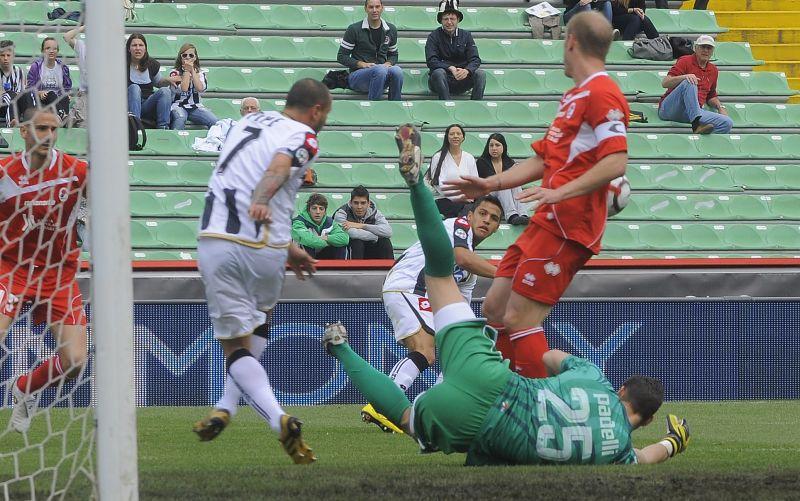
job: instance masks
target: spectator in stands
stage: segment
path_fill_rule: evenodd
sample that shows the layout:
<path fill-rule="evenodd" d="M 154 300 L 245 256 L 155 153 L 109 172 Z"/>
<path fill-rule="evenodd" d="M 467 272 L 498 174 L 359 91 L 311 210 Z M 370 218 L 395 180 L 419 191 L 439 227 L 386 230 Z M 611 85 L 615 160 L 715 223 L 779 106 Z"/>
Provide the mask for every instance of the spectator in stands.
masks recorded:
<path fill-rule="evenodd" d="M 41 48 L 42 56 L 34 61 L 30 66 L 27 77 L 28 88 L 34 93 L 41 106 L 54 105 L 59 118 L 63 121 L 67 118 L 69 111 L 69 92 L 72 88 L 72 82 L 68 66 L 59 58 L 59 44 L 53 37 L 47 37 L 42 40 Z"/>
<path fill-rule="evenodd" d="M 611 24 L 612 20 L 612 10 L 610 0 L 564 0 L 565 9 L 563 16 L 563 22 L 565 26 L 571 17 L 580 12 L 584 11 L 595 10 L 603 14 Z"/>
<path fill-rule="evenodd" d="M 392 228 L 384 216 L 370 199 L 368 190 L 361 184 L 352 190 L 350 201 L 336 210 L 333 217 L 334 221 L 340 224 L 349 236 L 348 259 L 393 259 L 393 247 L 390 239 L 392 235 Z"/>
<path fill-rule="evenodd" d="M 691 124 L 694 134 L 727 133 L 731 130 L 733 123 L 717 94 L 716 88 L 719 69 L 710 61 L 714 51 L 715 41 L 710 35 L 700 35 L 694 45 L 695 54 L 680 57 L 672 67 L 662 82 L 662 86 L 668 90 L 660 100 L 658 114 L 661 119 Z M 707 111 L 702 108 L 707 103 L 718 112 Z"/>
<path fill-rule="evenodd" d="M 247 97 L 242 100 L 240 110 L 240 115 L 243 117 L 251 113 L 255 113 L 261 111 L 260 103 L 257 98 L 253 97 Z"/>
<path fill-rule="evenodd" d="M 656 8 L 661 9 L 669 9 L 668 0 L 654 0 L 655 6 Z"/>
<path fill-rule="evenodd" d="M 479 178 L 487 178 L 507 170 L 513 167 L 515 163 L 509 156 L 507 152 L 507 144 L 503 134 L 495 133 L 489 136 L 482 155 L 477 159 L 476 164 Z M 510 189 L 499 190 L 490 193 L 499 199 L 508 223 L 512 225 L 526 225 L 529 221 L 530 204 L 520 202 L 514 197 L 522 191 L 522 186 Z"/>
<path fill-rule="evenodd" d="M 328 200 L 322 195 L 314 192 L 306 203 L 306 209 L 293 219 L 291 234 L 293 240 L 303 247 L 315 259 L 346 259 L 346 249 L 350 239 L 349 235 L 340 225 L 327 215 Z"/>
<path fill-rule="evenodd" d="M 429 87 L 442 100 L 449 100 L 452 94 L 461 94 L 472 88 L 471 100 L 483 100 L 486 81 L 485 72 L 479 68 L 481 63 L 477 47 L 470 32 L 459 28 L 457 24 L 463 20 L 463 14 L 458 8 L 458 0 L 445 0 L 440 3 L 437 19 L 441 26 L 429 34 L 425 48 L 426 62 L 429 69 Z"/>
<path fill-rule="evenodd" d="M 693 10 L 706 10 L 708 5 L 709 0 L 695 0 L 693 6 Z M 663 9 L 669 9 L 668 0 L 655 0 L 655 4 L 656 8 Z"/>
<path fill-rule="evenodd" d="M 363 21 L 354 23 L 348 27 L 340 44 L 337 57 L 338 62 L 349 69 L 348 84 L 349 88 L 358 92 L 367 92 L 369 100 L 380 100 L 386 88 L 389 88 L 388 99 L 394 101 L 402 100 L 403 73 L 398 65 L 398 40 L 396 27 L 382 19 L 383 5 L 382 0 L 365 0 L 366 17 Z"/>
<path fill-rule="evenodd" d="M 441 186 L 447 181 L 462 176 L 478 176 L 475 158 L 469 153 L 462 150 L 462 145 L 465 139 L 464 129 L 461 125 L 453 124 L 446 129 L 441 149 L 432 156 L 429 168 L 424 178 L 433 188 L 435 201 L 440 213 L 446 218 L 459 217 L 467 204 L 455 198 L 451 200 L 442 194 Z"/>
<path fill-rule="evenodd" d="M 141 119 L 154 120 L 159 129 L 168 129 L 170 124 L 170 112 L 173 96 L 172 88 L 181 82 L 181 76 L 163 77 L 160 73 L 160 64 L 157 60 L 150 58 L 147 48 L 147 43 L 143 34 L 135 33 L 130 35 L 126 43 L 128 98 L 128 112 Z M 161 88 L 155 90 L 156 86 Z"/>
<path fill-rule="evenodd" d="M 644 32 L 648 39 L 653 39 L 658 37 L 659 33 L 648 16 L 645 15 L 645 0 L 611 0 L 612 12 L 613 13 L 612 22 L 613 27 L 621 31 L 623 40 L 633 40 L 639 32 Z"/>
<path fill-rule="evenodd" d="M 65 41 L 75 52 L 76 57 L 80 73 L 79 78 L 79 90 L 73 102 L 70 110 L 68 122 L 70 126 L 81 127 L 88 117 L 87 112 L 87 101 L 88 77 L 86 63 L 86 42 L 78 36 L 84 32 L 85 27 L 82 25 L 66 32 L 63 37 Z"/>
<path fill-rule="evenodd" d="M 180 83 L 178 83 L 171 109 L 171 130 L 184 130 L 188 119 L 194 124 L 210 128 L 218 121 L 217 117 L 200 102 L 200 96 L 207 88 L 207 81 L 206 72 L 201 67 L 200 59 L 194 44 L 186 43 L 181 46 L 172 71 L 170 73 L 170 77 L 180 77 Z"/>
<path fill-rule="evenodd" d="M 22 116 L 24 109 L 21 109 L 19 101 L 15 103 L 15 99 L 22 94 L 27 87 L 26 77 L 22 69 L 14 64 L 15 56 L 15 47 L 13 41 L 9 40 L 2 40 L 0 43 L 0 122 L 4 122 L 5 125 L 12 127 L 18 125 L 18 117 Z"/>

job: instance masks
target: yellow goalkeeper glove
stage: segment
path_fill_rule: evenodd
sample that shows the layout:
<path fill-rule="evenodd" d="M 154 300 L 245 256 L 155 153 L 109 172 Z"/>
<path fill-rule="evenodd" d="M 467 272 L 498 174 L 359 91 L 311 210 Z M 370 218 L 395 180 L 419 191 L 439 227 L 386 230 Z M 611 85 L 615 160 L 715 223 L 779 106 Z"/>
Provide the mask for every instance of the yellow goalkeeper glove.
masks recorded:
<path fill-rule="evenodd" d="M 688 424 L 685 419 L 679 419 L 677 416 L 670 414 L 667 418 L 668 433 L 664 440 L 668 442 L 672 445 L 672 450 L 669 457 L 673 457 L 677 454 L 682 452 L 687 448 L 690 441 L 690 430 Z"/>

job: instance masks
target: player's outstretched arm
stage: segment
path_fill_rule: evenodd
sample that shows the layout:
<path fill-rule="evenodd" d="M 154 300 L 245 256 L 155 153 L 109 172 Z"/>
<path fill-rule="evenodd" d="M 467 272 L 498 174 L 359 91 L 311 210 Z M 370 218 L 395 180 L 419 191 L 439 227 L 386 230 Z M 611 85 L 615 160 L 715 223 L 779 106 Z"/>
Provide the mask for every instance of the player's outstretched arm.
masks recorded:
<path fill-rule="evenodd" d="M 619 152 L 608 155 L 600 160 L 596 165 L 577 178 L 555 189 L 548 189 L 540 187 L 534 187 L 522 191 L 516 198 L 523 202 L 535 202 L 551 204 L 560 202 L 564 200 L 590 193 L 625 173 L 628 157 L 627 152 Z"/>
<path fill-rule="evenodd" d="M 249 210 L 249 214 L 252 219 L 258 222 L 269 224 L 271 221 L 271 216 L 269 206 L 269 202 L 289 177 L 293 158 L 283 153 L 279 153 L 274 156 L 272 161 L 254 190 L 251 205 Z"/>
<path fill-rule="evenodd" d="M 463 176 L 459 179 L 450 180 L 444 183 L 441 190 L 444 195 L 450 197 L 459 197 L 463 200 L 478 198 L 489 193 L 521 186 L 529 182 L 541 179 L 544 172 L 544 164 L 541 158 L 535 155 L 522 162 L 516 164 L 510 169 L 486 178 L 482 178 L 470 176 Z"/>
<path fill-rule="evenodd" d="M 487 260 L 479 256 L 471 250 L 461 247 L 455 247 L 454 250 L 456 264 L 460 267 L 470 272 L 483 277 L 490 278 L 494 278 L 497 268 Z"/>
<path fill-rule="evenodd" d="M 686 450 L 690 441 L 691 436 L 688 424 L 685 419 L 681 419 L 671 414 L 667 416 L 667 424 L 668 432 L 665 438 L 659 442 L 648 446 L 642 449 L 636 449 L 637 460 L 641 464 L 655 464 L 663 462 L 672 457 Z"/>

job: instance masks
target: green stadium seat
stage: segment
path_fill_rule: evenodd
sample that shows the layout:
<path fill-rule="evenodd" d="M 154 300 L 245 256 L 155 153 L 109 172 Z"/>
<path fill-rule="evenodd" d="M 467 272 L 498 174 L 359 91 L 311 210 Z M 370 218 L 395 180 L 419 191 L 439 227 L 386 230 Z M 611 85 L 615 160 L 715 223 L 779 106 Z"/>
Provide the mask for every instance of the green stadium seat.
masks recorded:
<path fill-rule="evenodd" d="M 149 186 L 158 186 L 175 185 L 179 184 L 176 170 L 177 162 L 173 161 L 166 162 L 159 160 L 132 160 L 128 162 L 129 166 L 129 176 L 130 184 L 134 185 Z M 174 165 L 165 165 L 170 163 Z"/>
<path fill-rule="evenodd" d="M 791 136 L 783 136 L 782 145 L 783 158 L 800 158 L 800 135 L 795 135 Z"/>
<path fill-rule="evenodd" d="M 155 238 L 155 232 L 157 231 L 159 223 L 155 221 L 137 220 L 131 220 L 131 244 L 133 248 L 156 248 L 165 247 L 165 244 Z"/>
<path fill-rule="evenodd" d="M 740 136 L 733 135 L 729 136 L 718 134 L 712 134 L 703 136 L 689 136 L 699 152 L 699 156 L 709 158 L 740 158 L 745 150 L 741 146 Z"/>
<path fill-rule="evenodd" d="M 800 219 L 800 195 L 794 194 L 788 194 L 782 195 L 771 195 L 772 201 L 772 209 L 773 217 L 784 219 L 796 220 Z"/>
<path fill-rule="evenodd" d="M 332 61 L 336 59 L 339 47 L 339 43 L 335 39 L 318 37 L 303 38 L 305 60 L 314 61 Z"/>
<path fill-rule="evenodd" d="M 253 61 L 285 59 L 297 60 L 302 58 L 301 52 L 289 40 L 279 37 L 270 37 L 266 38 L 237 36 L 229 37 L 217 37 L 213 36 L 208 38 L 209 43 L 215 47 L 217 57 L 204 56 L 210 59 L 222 59 L 242 61 Z M 198 45 L 198 52 L 202 57 L 206 54 Z"/>
<path fill-rule="evenodd" d="M 800 104 L 796 104 L 792 105 L 786 105 L 786 111 L 785 109 L 786 117 L 786 122 L 792 126 L 796 126 L 800 125 Z"/>
<path fill-rule="evenodd" d="M 779 189 L 783 188 L 776 179 L 775 171 L 777 166 L 742 165 L 731 169 L 731 172 L 734 184 L 742 189 Z"/>
<path fill-rule="evenodd" d="M 145 7 L 136 6 L 136 20 L 127 23 L 132 26 L 169 27 L 186 26 L 187 22 L 186 18 L 187 10 L 178 10 L 175 5 L 167 4 L 152 4 Z M 149 36 L 148 38 L 148 50 L 149 48 Z"/>
<path fill-rule="evenodd" d="M 368 124 L 373 123 L 372 102 L 367 101 L 361 102 L 350 100 L 333 100 L 332 110 L 328 117 L 328 123 L 332 125 L 345 125 Z"/>
<path fill-rule="evenodd" d="M 135 261 L 176 261 L 195 260 L 197 253 L 190 251 L 178 251 L 156 250 L 137 250 L 132 253 L 132 259 Z"/>
<path fill-rule="evenodd" d="M 658 158 L 662 156 L 656 149 L 656 145 L 659 139 L 659 135 L 650 134 L 646 135 L 634 134 L 628 134 L 628 148 L 629 156 L 637 158 Z"/>
<path fill-rule="evenodd" d="M 708 250 L 724 249 L 725 245 L 722 241 L 720 230 L 716 230 L 713 226 L 704 224 L 686 224 L 684 228 L 682 236 L 687 247 L 691 249 Z"/>
<path fill-rule="evenodd" d="M 191 160 L 179 162 L 177 173 L 179 184 L 190 186 L 207 186 L 213 169 L 216 163 L 215 161 L 208 161 Z M 171 163 L 168 160 L 167 164 Z"/>
<path fill-rule="evenodd" d="M 487 88 L 489 88 L 489 81 L 490 77 L 494 77 L 497 82 L 497 86 L 505 89 L 505 91 L 514 95 L 546 95 L 558 93 L 558 89 L 550 89 L 545 82 L 545 77 L 548 73 L 543 70 L 539 70 L 531 71 L 519 69 L 513 69 L 509 70 L 493 70 L 487 71 Z M 490 94 L 495 95 L 501 93 L 496 90 Z"/>
<path fill-rule="evenodd" d="M 58 148 L 70 154 L 85 154 L 88 150 L 88 137 L 85 129 L 76 129 L 78 128 L 69 129 L 63 128 L 58 130 L 57 143 Z"/>
<path fill-rule="evenodd" d="M 638 238 L 639 229 L 639 225 L 630 225 L 619 223 L 608 223 L 605 230 L 602 241 L 602 246 L 604 250 L 629 250 L 641 248 L 641 244 Z"/>
<path fill-rule="evenodd" d="M 699 154 L 696 144 L 700 137 L 692 137 L 681 134 L 666 134 L 661 135 L 656 145 L 658 151 L 663 158 L 697 158 Z"/>
<path fill-rule="evenodd" d="M 730 200 L 730 196 L 726 195 L 694 195 L 690 196 L 682 195 L 677 195 L 676 198 L 679 203 L 686 203 L 686 207 L 687 213 L 691 219 L 710 220 L 724 220 L 731 219 Z"/>
<path fill-rule="evenodd" d="M 771 168 L 776 170 L 775 175 L 776 185 L 787 189 L 800 190 L 800 165 L 779 165 L 777 166 L 766 166 L 765 169 L 769 169 Z"/>
<path fill-rule="evenodd" d="M 353 185 L 362 184 L 370 188 L 404 188 L 405 184 L 397 171 L 397 164 L 390 163 L 386 164 L 359 163 L 351 165 Z"/>
<path fill-rule="evenodd" d="M 406 223 L 390 222 L 393 233 L 391 240 L 395 250 L 405 250 L 418 242 L 418 237 L 416 233 L 415 225 Z"/>
<path fill-rule="evenodd" d="M 665 9 L 648 9 L 647 14 L 660 33 L 681 33 L 682 31 L 680 20 L 679 21 L 681 11 Z"/>
<path fill-rule="evenodd" d="M 686 247 L 683 241 L 683 225 L 677 224 L 648 223 L 642 225 L 639 231 L 639 238 L 643 246 L 650 249 L 669 250 L 682 250 Z"/>
<path fill-rule="evenodd" d="M 757 103 L 746 105 L 736 103 L 733 107 L 727 106 L 730 113 L 731 108 L 737 109 L 744 108 L 747 122 L 762 127 L 785 127 L 789 125 L 786 120 L 786 105 L 760 104 Z M 734 124 L 742 123 L 741 121 L 737 121 L 733 116 Z"/>
<path fill-rule="evenodd" d="M 774 248 L 790 250 L 796 253 L 800 250 L 800 229 L 797 225 L 779 224 L 768 227 L 765 240 L 767 245 Z"/>
<path fill-rule="evenodd" d="M 259 81 L 259 86 L 257 87 L 251 83 L 252 74 L 253 70 L 249 68 L 211 68 L 208 73 L 208 91 L 219 92 L 241 92 L 243 93 L 252 92 L 257 89 L 265 89 L 276 88 L 289 85 L 285 78 L 277 85 L 271 81 Z M 280 78 L 277 74 L 274 78 Z M 288 90 L 288 87 L 283 87 L 284 88 Z"/>
<path fill-rule="evenodd" d="M 317 175 L 317 183 L 315 187 L 323 188 L 336 187 L 351 187 L 356 185 L 352 178 L 352 164 L 343 164 L 323 163 L 315 163 L 312 167 Z M 348 166 L 346 169 L 344 165 Z"/>
<path fill-rule="evenodd" d="M 522 228 L 505 224 L 501 224 L 497 232 L 486 240 L 487 241 L 481 243 L 481 249 L 486 250 L 492 249 L 500 251 L 504 251 L 516 241 L 522 231 Z"/>
<path fill-rule="evenodd" d="M 774 219 L 776 216 L 770 208 L 771 202 L 771 197 L 767 195 L 756 196 L 742 195 L 735 195 L 730 197 L 730 202 L 729 206 L 732 217 L 739 220 L 763 220 Z M 727 197 L 727 195 L 722 195 L 718 198 Z"/>
<path fill-rule="evenodd" d="M 663 95 L 664 90 L 660 83 L 667 72 L 660 72 L 656 73 L 644 71 L 632 71 L 628 72 L 614 72 L 610 73 L 618 83 L 625 82 L 625 88 L 632 93 L 637 93 L 647 95 L 658 96 Z"/>
<path fill-rule="evenodd" d="M 436 9 L 431 7 L 427 8 L 416 8 L 406 6 L 395 11 L 390 11 L 394 17 L 394 21 L 386 21 L 395 23 L 398 30 L 433 30 L 436 26 Z"/>
<path fill-rule="evenodd" d="M 524 9 L 514 8 L 490 8 L 466 8 L 465 19 L 472 19 L 475 23 L 475 27 L 481 31 L 521 31 L 529 28 L 524 25 L 524 21 L 527 21 L 527 16 L 524 12 Z M 465 29 L 468 29 L 465 25 Z"/>
<path fill-rule="evenodd" d="M 650 218 L 661 220 L 687 220 L 689 217 L 684 206 L 673 196 L 660 194 L 650 196 L 647 200 L 642 202 L 641 205 L 644 212 L 650 215 Z"/>
<path fill-rule="evenodd" d="M 172 25 L 175 26 L 187 26 L 200 29 L 229 30 L 236 29 L 232 22 L 228 20 L 228 17 L 230 9 L 230 5 L 220 5 L 196 4 L 189 7 L 186 13 L 186 25 Z M 181 4 L 177 4 L 176 7 L 181 10 Z"/>
<path fill-rule="evenodd" d="M 240 116 L 241 99 L 232 100 L 230 99 L 210 98 L 202 99 L 203 105 L 209 109 L 218 119 L 230 118 L 235 119 Z"/>
<path fill-rule="evenodd" d="M 363 9 L 350 6 L 336 6 L 314 5 L 309 12 L 309 17 L 312 25 L 321 29 L 341 29 L 351 24 L 359 19 L 363 18 Z"/>
<path fill-rule="evenodd" d="M 714 11 L 709 10 L 680 10 L 677 17 L 679 20 L 679 33 L 701 33 L 712 34 L 725 32 L 727 30 L 718 26 Z M 667 31 L 659 29 L 660 32 Z"/>
<path fill-rule="evenodd" d="M 763 61 L 754 59 L 752 53 L 750 44 L 746 42 L 742 43 L 724 42 L 717 44 L 714 52 L 715 64 L 720 65 L 754 66 L 763 64 Z"/>
<path fill-rule="evenodd" d="M 651 178 L 652 174 L 651 172 L 652 166 L 648 165 L 640 165 L 632 164 L 627 166 L 626 175 L 634 191 L 645 189 L 654 189 L 659 188 L 653 182 Z"/>
<path fill-rule="evenodd" d="M 342 157 L 360 157 L 365 156 L 362 146 L 362 133 L 356 132 L 326 131 L 320 135 L 320 146 L 325 156 Z"/>
<path fill-rule="evenodd" d="M 765 248 L 765 237 L 767 226 L 763 225 L 732 224 L 732 225 L 723 226 L 723 239 L 726 245 L 738 249 L 744 249 L 757 250 Z"/>
<path fill-rule="evenodd" d="M 259 88 L 263 91 L 270 92 L 287 92 L 293 82 L 302 78 L 300 75 L 296 74 L 295 70 L 288 68 L 257 68 L 252 70 L 251 82 L 258 82 L 258 87 L 251 87 L 250 90 L 244 92 L 252 92 L 254 88 Z"/>
<path fill-rule="evenodd" d="M 686 170 L 692 186 L 685 189 L 701 189 L 711 191 L 730 191 L 739 189 L 734 182 L 729 168 L 722 166 L 684 166 L 681 168 Z"/>
<path fill-rule="evenodd" d="M 412 102 L 414 103 L 410 109 L 414 121 L 430 127 L 445 128 L 454 123 L 463 123 L 463 116 L 459 117 L 458 114 L 465 110 L 470 110 L 474 111 L 477 107 L 473 104 L 478 102 L 466 101 L 461 102 L 430 100 Z M 483 113 L 483 103 L 478 103 L 481 108 L 481 113 Z"/>
<path fill-rule="evenodd" d="M 202 213 L 205 202 L 205 193 L 201 192 L 168 192 L 162 202 L 166 215 L 178 217 L 199 217 Z"/>
<path fill-rule="evenodd" d="M 148 138 L 146 146 L 144 150 L 138 153 L 149 155 L 176 156 L 185 156 L 189 151 L 185 138 L 189 136 L 189 131 L 149 130 L 147 131 Z"/>
<path fill-rule="evenodd" d="M 783 140 L 782 136 L 745 135 L 741 137 L 740 146 L 740 150 L 742 154 L 749 158 L 782 158 L 783 156 L 779 145 Z"/>
<path fill-rule="evenodd" d="M 272 20 L 272 5 L 258 5 L 238 4 L 236 5 L 231 5 L 228 15 L 228 20 L 238 28 L 245 29 L 261 29 L 269 27 L 274 27 Z M 302 11 L 298 16 L 303 16 Z"/>
<path fill-rule="evenodd" d="M 641 195 L 633 194 L 629 200 L 627 205 L 623 211 L 614 216 L 610 216 L 610 219 L 619 220 L 640 220 L 651 219 L 652 215 L 642 207 L 642 203 L 648 199 L 648 195 Z"/>
<path fill-rule="evenodd" d="M 749 96 L 756 95 L 779 96 L 789 96 L 797 94 L 797 90 L 789 89 L 785 74 L 776 72 L 753 72 L 747 78 L 749 79 L 750 91 Z M 719 86 L 722 88 L 722 75 L 730 74 L 732 72 L 720 72 Z"/>
<path fill-rule="evenodd" d="M 519 39 L 512 42 L 510 52 L 511 62 L 520 63 L 563 64 L 563 41 L 557 40 L 543 40 Z"/>
<path fill-rule="evenodd" d="M 363 137 L 362 150 L 358 151 L 355 156 L 361 156 L 361 154 L 374 157 L 396 157 L 397 153 L 397 148 L 393 133 L 368 131 L 363 133 Z"/>
<path fill-rule="evenodd" d="M 495 64 L 517 62 L 521 61 L 514 61 L 510 54 L 510 48 L 512 44 L 512 40 L 478 39 L 475 41 L 482 61 L 490 61 Z"/>
<path fill-rule="evenodd" d="M 400 38 L 398 41 L 398 50 L 402 62 L 415 62 L 422 63 L 426 61 L 425 52 L 425 45 L 426 41 L 425 39 L 411 38 Z"/>
<path fill-rule="evenodd" d="M 10 8 L 4 4 L 0 4 L 0 19 L 2 19 L 4 24 L 18 24 L 23 22 L 24 18 L 20 14 L 20 10 L 18 7 Z"/>
<path fill-rule="evenodd" d="M 408 193 L 399 193 L 395 194 L 379 194 L 373 195 L 376 204 L 388 219 L 414 219 L 414 217 Z"/>
<path fill-rule="evenodd" d="M 156 231 L 156 239 L 163 243 L 165 247 L 174 248 L 181 248 L 192 249 L 196 248 L 196 238 L 198 225 L 198 221 L 193 220 L 169 220 L 159 221 Z"/>
<path fill-rule="evenodd" d="M 287 30 L 304 29 L 309 29 L 311 22 L 308 14 L 315 9 L 310 6 L 284 5 L 268 5 L 265 7 L 271 7 L 268 11 L 265 16 L 270 22 L 267 27 Z M 254 28 L 259 28 L 259 25 Z"/>
<path fill-rule="evenodd" d="M 165 211 L 163 204 L 163 200 L 166 196 L 165 192 L 159 193 L 151 191 L 132 191 L 130 194 L 131 215 L 141 217 L 161 217 L 171 215 Z"/>
<path fill-rule="evenodd" d="M 546 126 L 547 122 L 552 119 L 552 115 L 544 119 L 540 116 L 541 103 L 533 102 L 524 103 L 514 102 L 508 102 L 506 103 L 497 103 L 496 110 L 497 121 L 503 125 L 518 127 L 542 127 Z"/>
<path fill-rule="evenodd" d="M 408 101 L 404 102 L 386 101 L 361 101 L 357 104 L 365 111 L 365 116 L 369 117 L 367 122 L 358 122 L 348 124 L 360 126 L 367 124 L 378 125 L 393 128 L 400 124 L 410 122 L 414 120 L 412 116 L 415 106 L 419 103 Z"/>

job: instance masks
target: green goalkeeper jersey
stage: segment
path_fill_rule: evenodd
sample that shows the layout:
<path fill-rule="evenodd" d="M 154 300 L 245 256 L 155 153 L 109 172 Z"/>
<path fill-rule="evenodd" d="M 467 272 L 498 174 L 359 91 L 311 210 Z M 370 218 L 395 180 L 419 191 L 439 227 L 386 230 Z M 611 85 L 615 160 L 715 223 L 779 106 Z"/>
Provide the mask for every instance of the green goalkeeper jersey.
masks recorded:
<path fill-rule="evenodd" d="M 613 388 L 599 368 L 588 360 L 572 356 L 564 359 L 559 376 L 541 379 L 530 379 L 514 374 L 488 413 L 481 430 L 469 449 L 466 465 L 501 464 L 589 464 L 636 463 L 636 456 L 631 443 L 632 429 L 622 404 Z"/>

